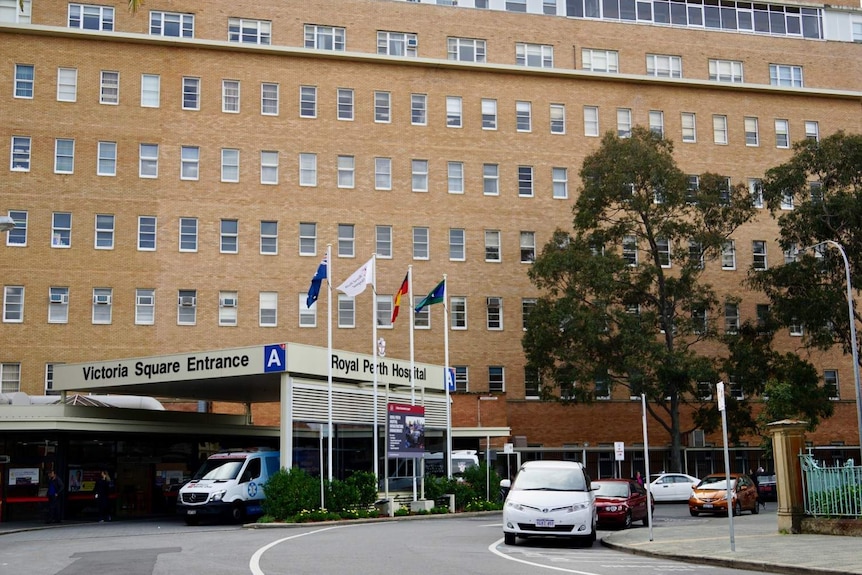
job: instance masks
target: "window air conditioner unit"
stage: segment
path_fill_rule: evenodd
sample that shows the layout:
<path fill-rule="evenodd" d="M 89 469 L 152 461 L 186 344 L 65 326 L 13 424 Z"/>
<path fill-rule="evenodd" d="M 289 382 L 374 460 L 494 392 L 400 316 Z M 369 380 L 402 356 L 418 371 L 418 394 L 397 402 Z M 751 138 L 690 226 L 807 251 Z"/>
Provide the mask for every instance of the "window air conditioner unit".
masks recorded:
<path fill-rule="evenodd" d="M 101 305 L 107 305 L 111 304 L 111 295 L 105 294 L 98 294 L 93 296 L 93 300 L 94 304 Z"/>
<path fill-rule="evenodd" d="M 406 43 L 408 48 L 417 48 L 418 46 L 418 38 L 416 37 L 408 37 Z"/>
<path fill-rule="evenodd" d="M 68 304 L 68 294 L 60 293 L 51 293 L 50 296 L 50 303 L 63 304 Z"/>
<path fill-rule="evenodd" d="M 179 305 L 185 307 L 190 307 L 196 304 L 196 296 L 179 296 Z"/>
<path fill-rule="evenodd" d="M 235 307 L 237 306 L 237 302 L 236 298 L 230 297 L 226 298 L 221 298 L 220 303 L 221 307 Z"/>

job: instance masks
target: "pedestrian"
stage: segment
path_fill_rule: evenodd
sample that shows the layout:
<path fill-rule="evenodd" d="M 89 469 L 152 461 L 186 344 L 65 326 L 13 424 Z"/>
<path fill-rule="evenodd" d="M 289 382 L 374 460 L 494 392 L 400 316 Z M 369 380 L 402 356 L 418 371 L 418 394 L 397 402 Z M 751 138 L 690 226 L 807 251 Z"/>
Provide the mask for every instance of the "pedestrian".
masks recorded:
<path fill-rule="evenodd" d="M 100 476 L 97 480 L 94 488 L 99 518 L 99 522 L 111 521 L 110 508 L 110 494 L 112 481 L 110 475 L 107 470 L 102 470 Z"/>
<path fill-rule="evenodd" d="M 749 469 L 749 475 L 754 485 L 756 496 L 756 500 L 755 504 L 760 507 L 765 508 L 766 507 L 765 502 L 760 495 L 758 473 L 754 472 L 753 470 Z"/>
<path fill-rule="evenodd" d="M 48 517 L 46 523 L 60 523 L 62 519 L 61 514 L 61 495 L 65 489 L 65 485 L 60 477 L 59 477 L 52 468 L 48 473 L 48 484 L 47 488 L 48 508 Z"/>
<path fill-rule="evenodd" d="M 637 470 L 635 479 L 638 484 L 642 487 L 644 487 L 644 479 L 639 470 L 638 472 Z"/>

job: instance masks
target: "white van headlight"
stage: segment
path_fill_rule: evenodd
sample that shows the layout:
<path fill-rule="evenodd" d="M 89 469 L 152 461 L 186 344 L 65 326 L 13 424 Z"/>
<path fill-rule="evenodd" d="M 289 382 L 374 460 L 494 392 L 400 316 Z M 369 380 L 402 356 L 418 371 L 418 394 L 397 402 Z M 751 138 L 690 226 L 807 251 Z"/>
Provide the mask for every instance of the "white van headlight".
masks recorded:
<path fill-rule="evenodd" d="M 586 503 L 581 503 L 575 504 L 565 509 L 569 512 L 575 512 L 581 510 L 586 509 L 590 507 L 590 504 L 585 502 Z"/>
<path fill-rule="evenodd" d="M 221 490 L 214 493 L 210 496 L 210 501 L 216 502 L 221 501 L 226 493 L 226 490 Z"/>

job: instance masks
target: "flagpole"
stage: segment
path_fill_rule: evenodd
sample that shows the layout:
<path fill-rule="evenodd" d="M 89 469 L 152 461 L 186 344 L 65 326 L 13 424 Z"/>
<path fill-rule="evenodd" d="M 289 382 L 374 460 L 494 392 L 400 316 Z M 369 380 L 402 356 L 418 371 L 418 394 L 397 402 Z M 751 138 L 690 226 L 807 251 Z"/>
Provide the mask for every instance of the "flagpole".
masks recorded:
<path fill-rule="evenodd" d="M 378 445 L 379 441 L 378 406 L 378 387 L 377 326 L 377 322 L 376 259 L 376 253 L 373 253 L 371 258 L 372 272 L 372 294 L 373 302 L 372 309 L 373 313 L 372 322 L 373 373 L 373 435 L 374 471 L 375 479 L 379 478 L 379 449 Z"/>
<path fill-rule="evenodd" d="M 450 395 L 449 384 L 449 328 L 448 305 L 448 289 L 447 274 L 443 274 L 443 281 L 444 286 L 443 291 L 444 327 L 444 362 L 445 366 L 444 379 L 446 410 L 447 432 L 447 475 L 448 479 L 452 479 L 452 436 Z"/>
<path fill-rule="evenodd" d="M 333 480 L 333 382 L 332 359 L 332 294 L 331 277 L 333 277 L 332 270 L 331 244 L 327 244 L 326 258 L 327 262 L 327 354 L 328 373 L 327 375 L 328 393 L 328 421 L 327 450 L 328 478 L 330 482 Z"/>
<path fill-rule="evenodd" d="M 414 355 L 414 309 L 412 275 L 412 264 L 408 266 L 407 278 L 408 276 L 408 299 L 410 311 L 409 324 L 410 322 L 409 337 L 410 379 L 411 393 L 411 404 L 415 406 L 415 389 L 414 370 L 415 366 Z"/>

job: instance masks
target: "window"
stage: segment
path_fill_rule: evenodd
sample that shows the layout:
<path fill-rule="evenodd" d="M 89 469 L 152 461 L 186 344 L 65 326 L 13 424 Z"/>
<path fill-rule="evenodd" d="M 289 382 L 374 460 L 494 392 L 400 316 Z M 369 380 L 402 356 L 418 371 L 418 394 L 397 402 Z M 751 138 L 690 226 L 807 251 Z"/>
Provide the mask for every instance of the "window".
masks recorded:
<path fill-rule="evenodd" d="M 4 286 L 3 316 L 3 322 L 10 323 L 23 323 L 24 299 L 24 286 Z"/>
<path fill-rule="evenodd" d="M 486 44 L 485 40 L 451 37 L 447 39 L 447 51 L 448 59 L 465 62 L 474 62 L 481 63 L 486 61 Z"/>
<path fill-rule="evenodd" d="M 552 167 L 552 177 L 553 199 L 568 199 L 568 172 L 567 168 L 561 167 Z"/>
<path fill-rule="evenodd" d="M 524 373 L 525 399 L 538 399 L 540 396 L 540 379 L 538 370 L 529 366 L 525 366 Z"/>
<path fill-rule="evenodd" d="M 378 327 L 387 328 L 392 328 L 393 326 L 391 320 L 393 308 L 393 295 L 375 295 L 376 303 L 376 311 L 377 315 L 376 320 Z"/>
<path fill-rule="evenodd" d="M 669 241 L 667 238 L 656 238 L 656 247 L 658 259 L 661 267 L 664 268 L 670 268 L 672 264 L 671 255 L 671 249 Z"/>
<path fill-rule="evenodd" d="M 429 253 L 430 248 L 429 233 L 429 228 L 425 227 L 414 227 L 412 232 L 413 240 L 413 260 L 427 260 L 431 257 Z"/>
<path fill-rule="evenodd" d="M 519 197 L 532 197 L 534 194 L 533 188 L 534 178 L 534 170 L 532 166 L 518 166 L 518 193 Z"/>
<path fill-rule="evenodd" d="M 279 176 L 279 152 L 275 151 L 268 151 L 264 150 L 260 152 L 260 180 L 261 184 L 278 184 Z"/>
<path fill-rule="evenodd" d="M 452 261 L 464 261 L 466 258 L 466 249 L 465 230 L 461 228 L 450 228 L 449 233 L 449 259 Z"/>
<path fill-rule="evenodd" d="M 190 77 L 184 77 L 182 82 L 183 90 L 182 109 L 187 110 L 200 110 L 200 78 Z"/>
<path fill-rule="evenodd" d="M 828 370 L 824 370 L 824 389 L 827 391 L 829 399 L 834 400 L 840 399 L 839 390 L 838 370 L 826 369 Z"/>
<path fill-rule="evenodd" d="M 447 127 L 454 128 L 458 128 L 462 127 L 462 101 L 461 97 L 453 96 L 447 96 L 446 99 Z"/>
<path fill-rule="evenodd" d="M 348 296 L 345 294 L 338 294 L 337 309 L 337 320 L 339 328 L 355 328 L 355 301 L 353 297 Z"/>
<path fill-rule="evenodd" d="M 611 73 L 619 73 L 619 56 L 617 51 L 609 50 L 601 50 L 584 48 L 582 51 L 582 69 L 587 71 Z"/>
<path fill-rule="evenodd" d="M 337 251 L 337 255 L 340 257 L 355 257 L 355 226 L 351 224 L 338 224 Z"/>
<path fill-rule="evenodd" d="M 594 379 L 594 395 L 596 399 L 601 399 L 605 400 L 610 399 L 610 388 L 606 371 L 601 373 L 597 373 Z"/>
<path fill-rule="evenodd" d="M 165 12 L 151 11 L 150 16 L 150 34 L 158 36 L 171 37 L 194 38 L 194 15 L 177 13 Z"/>
<path fill-rule="evenodd" d="M 451 329 L 456 330 L 465 330 L 467 327 L 467 322 L 466 297 L 458 296 L 452 296 L 450 299 L 450 309 Z"/>
<path fill-rule="evenodd" d="M 354 156 L 337 156 L 337 184 L 338 188 L 354 188 L 355 183 L 355 160 Z"/>
<path fill-rule="evenodd" d="M 277 326 L 278 296 L 277 292 L 259 292 L 259 326 L 264 327 L 273 327 Z M 305 298 L 303 298 L 303 305 L 305 302 Z"/>
<path fill-rule="evenodd" d="M 299 254 L 303 256 L 313 256 L 317 254 L 317 228 L 316 223 L 301 222 L 299 225 Z"/>
<path fill-rule="evenodd" d="M 48 323 L 68 323 L 69 295 L 69 287 L 49 287 Z"/>
<path fill-rule="evenodd" d="M 451 366 L 454 370 L 455 374 L 455 391 L 460 392 L 467 392 L 469 389 L 468 366 Z"/>
<path fill-rule="evenodd" d="M 156 216 L 138 216 L 137 250 L 142 251 L 156 251 L 157 242 L 157 220 Z"/>
<path fill-rule="evenodd" d="M 598 107 L 592 106 L 584 106 L 584 135 L 591 137 L 599 137 L 599 124 Z"/>
<path fill-rule="evenodd" d="M 646 72 L 648 76 L 671 78 L 682 78 L 682 73 L 681 69 L 682 63 L 682 58 L 678 56 L 647 54 L 646 59 Z"/>
<path fill-rule="evenodd" d="M 27 246 L 27 229 L 28 211 L 22 211 L 10 210 L 8 214 L 13 220 L 15 223 L 15 227 L 6 233 L 6 246 L 23 247 Z"/>
<path fill-rule="evenodd" d="M 269 83 L 265 82 L 261 84 L 261 115 L 266 115 L 277 116 L 279 113 L 279 85 L 276 83 Z"/>
<path fill-rule="evenodd" d="M 550 104 L 550 132 L 553 134 L 566 134 L 566 127 L 565 104 Z"/>
<path fill-rule="evenodd" d="M 527 0 L 506 0 L 505 5 L 505 9 L 508 11 L 525 13 L 527 10 Z"/>
<path fill-rule="evenodd" d="M 727 116 L 723 115 L 713 115 L 714 144 L 724 145 L 728 145 Z"/>
<path fill-rule="evenodd" d="M 742 385 L 739 379 L 736 375 L 731 374 L 729 377 L 729 392 L 730 396 L 736 399 L 740 400 L 744 399 L 744 394 Z"/>
<path fill-rule="evenodd" d="M 501 262 L 501 232 L 498 230 L 485 230 L 484 234 L 485 238 L 485 262 Z"/>
<path fill-rule="evenodd" d="M 55 153 L 54 172 L 60 174 L 72 174 L 74 171 L 74 161 L 75 141 L 71 139 L 55 139 Z"/>
<path fill-rule="evenodd" d="M 498 297 L 488 297 L 486 300 L 486 305 L 487 327 L 488 330 L 502 330 L 503 327 L 502 322 L 502 298 Z"/>
<path fill-rule="evenodd" d="M 304 328 L 313 328 L 317 326 L 317 300 L 311 306 L 307 306 L 307 292 L 299 293 L 299 327 Z"/>
<path fill-rule="evenodd" d="M 427 125 L 427 95 L 423 94 L 411 94 L 411 124 L 416 125 Z"/>
<path fill-rule="evenodd" d="M 522 328 L 526 331 L 528 327 L 528 323 L 530 314 L 535 308 L 537 304 L 537 300 L 534 298 L 522 298 Z"/>
<path fill-rule="evenodd" d="M 96 214 L 95 219 L 95 249 L 114 249 L 115 220 L 114 215 L 106 214 Z"/>
<path fill-rule="evenodd" d="M 554 68 L 554 55 L 553 46 L 548 45 L 521 43 L 516 43 L 516 64 L 522 66 L 546 68 Z"/>
<path fill-rule="evenodd" d="M 708 64 L 709 68 L 709 79 L 713 81 L 735 83 L 740 83 L 744 82 L 743 71 L 743 62 L 739 61 L 710 59 Z"/>
<path fill-rule="evenodd" d="M 488 371 L 488 391 L 494 393 L 494 392 L 501 393 L 505 391 L 505 387 L 504 366 L 489 366 Z"/>
<path fill-rule="evenodd" d="M 853 42 L 862 42 L 862 20 L 857 17 L 851 22 L 852 26 L 851 33 Z"/>
<path fill-rule="evenodd" d="M 199 159 L 200 149 L 196 146 L 181 146 L 181 180 L 199 180 Z"/>
<path fill-rule="evenodd" d="M 447 168 L 448 174 L 448 192 L 452 194 L 464 194 L 464 166 L 463 162 L 448 162 Z"/>
<path fill-rule="evenodd" d="M 664 118 L 663 111 L 655 110 L 651 110 L 649 113 L 649 128 L 652 133 L 663 139 L 664 137 Z"/>
<path fill-rule="evenodd" d="M 301 153 L 299 157 L 299 180 L 300 186 L 317 186 L 317 155 L 310 153 Z"/>
<path fill-rule="evenodd" d="M 820 138 L 819 131 L 819 123 L 816 121 L 804 121 L 805 131 L 805 138 L 812 141 L 819 142 Z"/>
<path fill-rule="evenodd" d="M 219 298 L 218 324 L 221 326 L 236 326 L 238 317 L 237 310 L 238 304 L 237 291 L 219 291 Z"/>
<path fill-rule="evenodd" d="M 239 18 L 229 18 L 228 23 L 228 41 L 233 42 L 246 43 L 262 45 L 270 45 L 271 41 L 271 21 Z"/>
<path fill-rule="evenodd" d="M 532 128 L 531 117 L 531 102 L 523 101 L 516 101 L 516 128 L 518 132 L 530 132 Z"/>
<path fill-rule="evenodd" d="M 748 187 L 753 207 L 760 209 L 764 207 L 762 188 L 762 183 L 760 179 L 752 178 L 748 178 Z"/>
<path fill-rule="evenodd" d="M 116 176 L 117 146 L 116 142 L 98 142 L 97 174 L 100 176 Z"/>
<path fill-rule="evenodd" d="M 770 316 L 770 306 L 767 304 L 756 304 L 756 324 L 759 329 L 766 329 Z"/>
<path fill-rule="evenodd" d="M 619 138 L 627 138 L 631 137 L 632 121 L 632 114 L 631 109 L 619 108 L 617 110 L 617 130 Z"/>
<path fill-rule="evenodd" d="M 240 153 L 238 149 L 231 149 L 223 148 L 221 151 L 221 182 L 239 182 L 239 159 Z"/>
<path fill-rule="evenodd" d="M 136 289 L 135 304 L 135 324 L 140 325 L 153 325 L 155 321 L 155 289 Z"/>
<path fill-rule="evenodd" d="M 184 218 L 179 219 L 179 251 L 184 252 L 196 252 L 198 249 L 198 223 L 197 218 Z"/>
<path fill-rule="evenodd" d="M 111 7 L 77 4 L 69 4 L 69 8 L 68 27 L 87 30 L 106 31 L 112 31 L 114 27 L 114 9 Z"/>
<path fill-rule="evenodd" d="M 789 121 L 785 119 L 775 119 L 775 139 L 777 148 L 790 148 Z"/>
<path fill-rule="evenodd" d="M 19 4 L 19 0 L 0 0 L 0 21 L 12 23 L 27 24 L 31 23 L 32 4 L 31 0 L 22 0 Z"/>
<path fill-rule="evenodd" d="M 77 69 L 71 68 L 58 68 L 57 79 L 57 101 L 70 102 L 75 102 L 77 98 Z"/>
<path fill-rule="evenodd" d="M 731 240 L 723 244 L 721 256 L 722 268 L 724 270 L 736 270 L 735 246 L 735 242 Z"/>
<path fill-rule="evenodd" d="M 744 125 L 746 146 L 754 147 L 759 146 L 759 139 L 758 118 L 754 117 L 744 117 Z"/>
<path fill-rule="evenodd" d="M 232 219 L 222 219 L 220 222 L 220 253 L 238 253 L 238 220 Z"/>
<path fill-rule="evenodd" d="M 769 64 L 770 84 L 774 86 L 795 87 L 803 87 L 803 74 L 801 66 Z"/>
<path fill-rule="evenodd" d="M 377 53 L 381 55 L 417 57 L 418 39 L 417 34 L 396 32 L 377 31 Z"/>
<path fill-rule="evenodd" d="M 222 80 L 222 111 L 226 113 L 239 113 L 240 109 L 240 82 L 236 80 Z"/>
<path fill-rule="evenodd" d="M 338 27 L 311 25 L 305 25 L 304 30 L 304 46 L 308 48 L 337 51 L 345 51 L 345 29 Z"/>
<path fill-rule="evenodd" d="M 374 117 L 376 123 L 391 123 L 391 96 L 390 92 L 380 91 L 374 91 Z"/>
<path fill-rule="evenodd" d="M 160 76 L 151 74 L 141 74 L 141 107 L 149 107 L 158 108 L 160 105 Z"/>
<path fill-rule="evenodd" d="M 337 91 L 337 118 L 340 120 L 346 120 L 350 121 L 354 120 L 354 90 L 350 89 L 340 88 Z"/>
<path fill-rule="evenodd" d="M 752 240 L 753 262 L 754 269 L 759 271 L 766 270 L 768 266 L 767 261 L 767 248 L 766 241 L 760 240 Z"/>
<path fill-rule="evenodd" d="M 483 195 L 498 196 L 499 194 L 499 166 L 496 164 L 483 164 Z"/>
<path fill-rule="evenodd" d="M 300 86 L 300 100 L 299 105 L 300 117 L 309 118 L 317 118 L 317 88 L 313 86 Z"/>
<path fill-rule="evenodd" d="M 392 190 L 392 162 L 391 158 L 377 157 L 375 160 L 375 189 L 380 190 Z"/>
<path fill-rule="evenodd" d="M 780 204 L 780 210 L 794 210 L 794 199 L 792 191 L 787 191 L 785 190 L 781 197 Z"/>
<path fill-rule="evenodd" d="M 194 325 L 196 322 L 196 290 L 178 290 L 178 310 L 177 321 L 178 325 Z"/>
<path fill-rule="evenodd" d="M 794 241 L 788 248 L 784 250 L 783 254 L 784 258 L 784 263 L 787 264 L 792 263 L 798 260 L 799 251 L 798 246 Z"/>
<path fill-rule="evenodd" d="M 417 160 L 415 159 L 411 161 L 412 173 L 412 191 L 417 192 L 428 192 L 428 160 Z"/>
<path fill-rule="evenodd" d="M 493 99 L 481 99 L 482 127 L 483 130 L 497 130 L 497 100 Z"/>
<path fill-rule="evenodd" d="M 276 255 L 278 252 L 278 221 L 268 221 L 264 220 L 260 222 L 260 253 L 266 255 Z"/>
<path fill-rule="evenodd" d="M 638 263 L 638 254 L 637 237 L 630 235 L 628 235 L 623 237 L 622 246 L 622 256 L 624 260 L 630 266 L 636 266 Z"/>
<path fill-rule="evenodd" d="M 724 304 L 725 314 L 725 332 L 728 334 L 735 334 L 738 332 L 739 324 L 739 313 L 738 304 L 729 302 Z"/>
<path fill-rule="evenodd" d="M 2 363 L 0 366 L 0 393 L 15 393 L 20 391 L 21 378 L 20 377 L 20 363 Z"/>
<path fill-rule="evenodd" d="M 158 144 L 140 144 L 139 149 L 139 178 L 158 178 L 158 173 L 159 148 Z"/>
<path fill-rule="evenodd" d="M 92 302 L 92 324 L 110 324 L 112 321 L 112 288 L 94 288 Z"/>
<path fill-rule="evenodd" d="M 691 309 L 691 315 L 692 329 L 693 333 L 699 335 L 707 333 L 708 328 L 706 312 L 706 308 L 702 306 L 696 306 Z"/>
<path fill-rule="evenodd" d="M 536 249 L 535 232 L 527 231 L 520 231 L 520 263 L 531 263 L 535 260 L 536 254 Z"/>
<path fill-rule="evenodd" d="M 696 117 L 694 113 L 681 112 L 682 140 L 685 143 L 692 143 L 696 142 Z"/>
<path fill-rule="evenodd" d="M 113 71 L 101 71 L 100 96 L 100 104 L 118 105 L 119 101 L 119 72 Z"/>
<path fill-rule="evenodd" d="M 801 322 L 797 318 L 793 317 L 790 322 L 789 328 L 789 332 L 790 336 L 796 337 L 800 337 L 804 335 L 804 328 Z"/>
<path fill-rule="evenodd" d="M 71 236 L 72 214 L 67 212 L 54 212 L 52 215 L 52 235 L 51 244 L 52 248 L 67 248 L 71 246 Z"/>
<path fill-rule="evenodd" d="M 413 314 L 413 325 L 414 329 L 430 329 L 431 326 L 430 321 L 431 316 L 430 315 L 431 306 L 425 306 L 422 310 Z M 414 296 L 413 301 L 413 309 L 417 306 L 422 299 L 422 296 Z"/>
<path fill-rule="evenodd" d="M 392 226 L 388 225 L 377 225 L 375 228 L 375 246 L 377 257 L 387 259 L 392 257 Z"/>

